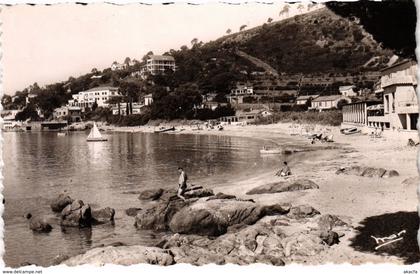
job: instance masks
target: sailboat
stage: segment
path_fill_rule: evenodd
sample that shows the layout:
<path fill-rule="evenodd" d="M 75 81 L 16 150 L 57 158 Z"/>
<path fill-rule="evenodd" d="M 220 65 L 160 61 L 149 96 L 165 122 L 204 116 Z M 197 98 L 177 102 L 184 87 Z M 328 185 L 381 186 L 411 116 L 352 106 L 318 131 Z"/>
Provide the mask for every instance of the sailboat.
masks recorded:
<path fill-rule="evenodd" d="M 91 142 L 98 141 L 107 141 L 107 138 L 103 137 L 100 132 L 96 125 L 96 123 L 94 123 L 93 128 L 92 128 L 90 133 L 87 138 L 88 143 L 90 140 Z"/>

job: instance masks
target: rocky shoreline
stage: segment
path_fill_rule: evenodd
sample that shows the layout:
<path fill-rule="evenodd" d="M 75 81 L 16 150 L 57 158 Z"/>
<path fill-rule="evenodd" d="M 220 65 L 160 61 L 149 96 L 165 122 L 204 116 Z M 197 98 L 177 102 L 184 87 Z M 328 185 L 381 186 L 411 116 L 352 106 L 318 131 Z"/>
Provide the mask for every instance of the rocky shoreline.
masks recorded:
<path fill-rule="evenodd" d="M 179 263 L 188 263 L 196 265 L 233 263 L 237 264 L 264 263 L 276 265 L 283 265 L 295 262 L 300 263 L 304 262 L 307 256 L 313 256 L 327 249 L 332 245 L 339 244 L 339 240 L 349 228 L 347 224 L 335 215 L 321 215 L 319 211 L 308 205 L 275 204 L 267 206 L 263 206 L 250 199 L 246 200 L 221 193 L 213 194 L 213 190 L 197 187 L 186 193 L 186 203 L 174 195 L 175 189 L 154 189 L 143 191 L 138 198 L 151 200 L 148 207 L 139 211 L 134 219 L 134 223 L 137 228 L 172 232 L 169 236 L 163 238 L 156 247 L 132 246 L 100 247 L 61 262 L 67 265 L 89 264 L 100 265 L 111 263 L 125 264 L 146 263 L 164 265 Z"/>

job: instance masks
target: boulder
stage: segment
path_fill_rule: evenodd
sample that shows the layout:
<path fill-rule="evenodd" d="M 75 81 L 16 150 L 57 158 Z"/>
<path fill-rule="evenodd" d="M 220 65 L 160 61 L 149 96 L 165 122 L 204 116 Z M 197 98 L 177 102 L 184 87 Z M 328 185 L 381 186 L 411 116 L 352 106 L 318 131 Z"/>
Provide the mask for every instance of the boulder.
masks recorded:
<path fill-rule="evenodd" d="M 299 219 L 305 218 L 312 217 L 318 214 L 320 214 L 320 212 L 308 205 L 299 205 L 301 206 L 292 207 L 289 212 L 288 215 L 290 218 Z"/>
<path fill-rule="evenodd" d="M 58 265 L 62 263 L 64 261 L 69 259 L 70 257 L 66 255 L 62 254 L 58 254 L 60 255 L 55 256 L 52 261 L 52 265 Z"/>
<path fill-rule="evenodd" d="M 131 217 L 135 217 L 138 213 L 140 210 L 141 212 L 141 208 L 129 208 L 125 210 L 126 215 Z"/>
<path fill-rule="evenodd" d="M 66 206 L 61 213 L 61 218 L 60 225 L 64 226 L 77 227 L 87 227 L 91 226 L 92 222 L 92 220 L 91 209 L 89 205 L 85 205 L 82 200 L 77 200 L 73 202 L 73 203 Z"/>
<path fill-rule="evenodd" d="M 366 167 L 361 176 L 366 177 L 375 177 L 379 178 L 381 177 L 385 174 L 386 170 L 382 168 L 378 168 Z"/>
<path fill-rule="evenodd" d="M 62 193 L 52 201 L 50 205 L 51 209 L 55 212 L 61 212 L 67 205 L 71 204 L 74 200 L 69 196 L 63 193 Z"/>
<path fill-rule="evenodd" d="M 320 233 L 320 237 L 324 243 L 325 243 L 329 246 L 340 243 L 339 242 L 339 235 L 335 232 L 330 230 L 328 231 L 323 231 Z"/>
<path fill-rule="evenodd" d="M 230 195 L 219 192 L 215 195 L 208 198 L 207 197 L 207 201 L 211 200 L 222 199 L 236 199 L 236 196 L 232 195 Z"/>
<path fill-rule="evenodd" d="M 158 189 L 150 189 L 142 191 L 138 197 L 139 200 L 155 200 L 159 199 L 162 195 L 164 191 L 164 189 L 160 188 L 156 188 Z"/>
<path fill-rule="evenodd" d="M 34 217 L 30 216 L 32 217 L 29 220 L 29 228 L 33 231 L 41 233 L 47 233 L 51 231 L 52 230 L 52 226 L 42 217 Z"/>
<path fill-rule="evenodd" d="M 317 189 L 320 187 L 312 181 L 307 179 L 295 179 L 297 180 L 284 181 L 267 184 L 260 186 L 257 187 L 252 189 L 245 194 L 250 195 L 255 194 L 272 193 L 285 192 L 302 190 L 311 189 Z"/>
<path fill-rule="evenodd" d="M 336 235 L 332 232 L 321 235 L 321 231 L 312 231 L 316 220 L 313 218 L 309 218 L 306 223 L 299 220 L 291 219 L 284 215 L 280 216 L 267 216 L 253 224 L 244 227 L 240 230 L 229 232 L 218 237 L 206 237 L 195 235 L 179 234 L 175 234 L 171 236 L 166 236 L 164 241 L 160 243 L 163 248 L 170 250 L 174 257 L 175 263 L 186 263 L 196 265 L 202 265 L 211 263 L 220 264 L 226 264 L 230 263 L 234 264 L 245 265 L 256 263 L 262 263 L 276 265 L 282 265 L 290 263 L 306 263 L 309 256 L 315 256 L 328 249 L 329 244 L 337 243 Z M 287 222 L 287 226 L 283 225 Z"/>
<path fill-rule="evenodd" d="M 354 166 L 350 167 L 344 168 L 343 167 L 338 169 L 336 172 L 336 174 L 354 175 L 358 176 L 362 176 L 363 173 L 365 169 L 359 166 Z"/>
<path fill-rule="evenodd" d="M 387 178 L 399 176 L 399 173 L 395 170 L 388 170 L 383 174 L 382 178 Z"/>
<path fill-rule="evenodd" d="M 271 227 L 264 224 L 257 223 L 257 224 L 246 227 L 239 231 L 228 233 L 219 237 L 215 238 L 202 237 L 197 235 L 185 235 L 175 234 L 169 237 L 163 247 L 170 250 L 174 257 L 175 263 L 186 263 L 196 265 L 202 265 L 211 263 L 220 264 L 225 264 L 230 263 L 242 265 L 246 265 L 254 263 L 263 263 L 275 265 L 284 265 L 282 248 L 281 243 L 282 236 L 275 233 Z"/>
<path fill-rule="evenodd" d="M 175 233 L 192 234 L 214 236 L 218 236 L 226 233 L 228 228 L 232 226 L 238 227 L 253 224 L 266 215 L 285 214 L 289 212 L 289 207 L 286 205 L 282 205 L 260 206 L 252 202 L 232 199 L 220 199 L 218 200 L 201 200 L 189 206 L 183 208 L 174 215 L 169 224 L 171 231 Z"/>
<path fill-rule="evenodd" d="M 324 231 L 328 231 L 333 229 L 334 227 L 339 226 L 348 226 L 348 224 L 341 220 L 341 219 L 334 215 L 327 214 L 319 217 L 318 222 L 318 226 L 320 230 Z"/>
<path fill-rule="evenodd" d="M 187 189 L 184 195 L 184 196 L 186 199 L 195 198 L 207 197 L 214 196 L 214 194 L 212 190 L 210 189 L 201 188 L 199 189 L 195 189 L 189 190 Z"/>
<path fill-rule="evenodd" d="M 169 223 L 173 216 L 184 207 L 193 202 L 194 201 L 190 199 L 185 202 L 181 200 L 175 196 L 177 198 L 164 200 L 160 200 L 158 204 L 150 206 L 138 212 L 135 218 L 135 226 L 139 229 L 148 229 L 158 231 L 163 231 L 169 229 Z"/>
<path fill-rule="evenodd" d="M 70 266 L 74 266 L 86 264 L 97 266 L 102 266 L 106 264 L 115 264 L 128 266 L 131 265 L 144 263 L 149 264 L 165 266 L 172 265 L 174 261 L 173 257 L 169 251 L 156 247 L 134 246 L 110 246 L 106 247 L 94 248 L 83 254 L 71 258 L 61 263 Z"/>
<path fill-rule="evenodd" d="M 97 210 L 93 210 L 91 213 L 93 219 L 93 223 L 98 224 L 103 224 L 107 223 L 114 224 L 114 219 L 115 211 L 113 208 L 107 207 L 106 208 Z"/>
<path fill-rule="evenodd" d="M 367 167 L 353 166 L 351 167 L 343 168 L 343 167 L 337 170 L 336 173 L 337 174 L 355 175 L 360 176 L 366 177 L 387 178 L 392 177 L 399 176 L 398 172 L 394 170 L 386 170 L 382 168 Z"/>

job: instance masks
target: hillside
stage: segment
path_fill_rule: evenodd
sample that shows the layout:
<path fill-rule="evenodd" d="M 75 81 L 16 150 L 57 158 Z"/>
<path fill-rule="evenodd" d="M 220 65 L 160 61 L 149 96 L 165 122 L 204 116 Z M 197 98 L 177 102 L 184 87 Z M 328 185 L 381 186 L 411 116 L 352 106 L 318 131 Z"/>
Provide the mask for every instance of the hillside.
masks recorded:
<path fill-rule="evenodd" d="M 331 72 L 342 73 L 366 71 L 375 71 L 383 67 L 394 53 L 390 50 L 384 49 L 356 22 L 340 17 L 328 9 L 324 8 L 307 14 L 299 15 L 289 19 L 275 22 L 227 36 L 217 40 L 213 43 L 209 43 L 209 47 L 217 47 L 234 48 L 242 51 L 265 62 L 274 68 L 280 73 L 326 73 Z M 363 65 L 374 58 L 376 62 L 371 62 L 368 67 Z"/>
<path fill-rule="evenodd" d="M 398 5 L 394 18 L 403 18 L 406 14 L 411 28 L 413 24 L 412 6 L 405 4 L 373 5 L 364 6 L 360 3 L 347 3 L 347 4 L 330 5 L 326 8 L 295 16 L 284 20 L 267 23 L 257 27 L 224 36 L 214 41 L 203 43 L 194 38 L 191 47 L 183 46 L 178 50 L 172 49 L 164 54 L 175 57 L 177 68 L 175 72 L 151 77 L 146 81 L 135 75 L 140 70 L 142 63 L 119 70 L 114 71 L 109 68 L 102 71 L 96 70 L 76 78 L 72 77 L 65 81 L 40 88 L 36 84 L 18 93 L 17 99 L 3 97 L 2 104 L 7 109 L 24 107 L 27 93 L 39 94 L 34 103 L 46 113 L 52 113 L 53 109 L 65 103 L 74 94 L 80 91 L 104 85 L 119 87 L 126 101 L 138 100 L 147 93 L 161 94 L 161 98 L 171 94 L 170 100 L 175 108 L 180 100 L 175 98 L 186 91 L 196 98 L 195 94 L 219 93 L 217 101 L 225 100 L 223 94 L 228 94 L 237 82 L 251 82 L 256 92 L 265 95 L 283 96 L 286 101 L 299 92 L 306 94 L 333 94 L 338 92 L 338 86 L 354 84 L 359 88 L 371 88 L 379 78 L 379 70 L 397 60 L 398 56 L 409 57 L 413 50 L 413 41 L 414 33 L 396 31 L 399 25 L 390 20 L 385 25 L 392 30 L 388 34 L 380 28 L 384 18 L 377 11 L 388 8 L 386 15 L 393 12 L 388 9 Z M 382 19 L 375 24 L 377 17 Z M 374 39 L 384 39 L 379 42 Z M 400 41 L 391 43 L 394 39 Z"/>

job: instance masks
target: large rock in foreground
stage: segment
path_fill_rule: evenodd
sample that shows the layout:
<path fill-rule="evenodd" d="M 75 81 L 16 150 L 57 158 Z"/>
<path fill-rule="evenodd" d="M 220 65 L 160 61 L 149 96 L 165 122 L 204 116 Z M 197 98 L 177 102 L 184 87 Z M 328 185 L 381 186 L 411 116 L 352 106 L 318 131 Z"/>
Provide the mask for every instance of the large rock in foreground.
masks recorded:
<path fill-rule="evenodd" d="M 61 213 L 61 218 L 60 225 L 64 226 L 77 227 L 87 227 L 91 226 L 92 222 L 92 220 L 91 209 L 89 205 L 85 205 L 82 200 L 76 200 L 71 204 L 66 206 Z"/>
<path fill-rule="evenodd" d="M 312 261 L 317 261 L 315 257 L 319 255 L 319 263 L 325 263 L 325 257 L 322 257 L 322 252 L 328 250 L 329 246 L 338 243 L 338 234 L 333 231 L 323 231 L 317 229 L 317 218 L 306 218 L 298 220 L 289 218 L 286 214 L 279 216 L 267 216 L 252 225 L 246 226 L 240 230 L 230 231 L 216 238 L 212 238 L 195 235 L 175 234 L 171 236 L 167 236 L 160 244 L 160 246 L 170 250 L 173 255 L 176 263 L 187 263 L 197 265 L 202 265 L 211 263 L 220 264 L 225 264 L 230 263 L 242 265 L 246 265 L 254 263 L 262 263 L 276 265 L 282 265 L 290 263 L 305 263 L 310 256 Z"/>
<path fill-rule="evenodd" d="M 67 205 L 71 204 L 74 200 L 69 196 L 63 193 L 62 193 L 52 201 L 50 205 L 51 209 L 55 212 L 61 212 Z"/>
<path fill-rule="evenodd" d="M 165 266 L 174 264 L 173 256 L 172 256 L 169 251 L 155 247 L 133 246 L 120 246 L 116 247 L 110 246 L 108 247 L 91 249 L 85 253 L 71 258 L 61 263 L 72 267 L 73 266 L 85 264 L 100 266 L 107 264 L 116 264 L 129 266 L 129 265 L 145 263 L 149 264 Z"/>
<path fill-rule="evenodd" d="M 311 189 L 317 189 L 320 187 L 312 181 L 307 179 L 295 179 L 297 180 L 284 181 L 267 184 L 260 186 L 256 187 L 252 189 L 246 193 L 248 195 L 257 194 L 272 193 L 285 192 L 302 190 Z"/>
<path fill-rule="evenodd" d="M 277 204 L 269 206 L 261 206 L 251 201 L 237 199 L 230 196 L 219 194 L 217 199 L 205 198 L 199 198 L 187 199 L 185 202 L 176 197 L 158 201 L 158 203 L 140 211 L 135 218 L 135 226 L 140 229 L 149 229 L 159 231 L 170 230 L 175 233 L 179 233 L 205 235 L 217 236 L 225 233 L 229 227 L 234 226 L 238 227 L 254 223 L 266 215 L 285 214 L 289 212 L 290 206 Z M 198 190 L 194 193 L 199 196 L 203 195 L 207 196 L 210 192 L 203 190 Z"/>
<path fill-rule="evenodd" d="M 252 224 L 265 215 L 261 207 L 252 202 L 240 201 L 229 199 L 223 199 L 221 200 L 215 200 L 205 201 L 201 200 L 187 207 L 182 208 L 181 210 L 174 215 L 169 224 L 171 231 L 177 233 L 207 235 L 217 236 L 226 233 L 228 227 L 234 225 L 242 224 L 243 225 Z"/>
<path fill-rule="evenodd" d="M 164 231 L 169 229 L 169 223 L 175 213 L 179 211 L 184 207 L 190 204 L 193 200 L 188 200 L 185 202 L 177 198 L 175 199 L 170 199 L 158 202 L 158 204 L 142 210 L 136 215 L 135 220 L 135 226 L 140 229 L 148 229 L 158 231 Z"/>

